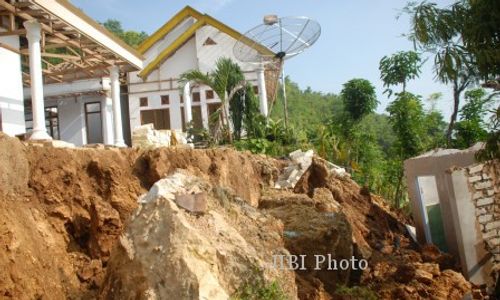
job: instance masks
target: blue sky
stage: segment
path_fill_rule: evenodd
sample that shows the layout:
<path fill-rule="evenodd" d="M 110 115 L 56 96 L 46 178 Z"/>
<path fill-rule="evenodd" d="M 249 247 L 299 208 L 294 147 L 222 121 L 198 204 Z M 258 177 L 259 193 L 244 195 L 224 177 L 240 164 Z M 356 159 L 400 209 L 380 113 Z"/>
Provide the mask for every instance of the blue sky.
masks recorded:
<path fill-rule="evenodd" d="M 408 17 L 404 15 L 397 19 L 400 9 L 406 5 L 405 0 L 280 0 L 253 1 L 233 0 L 207 0 L 185 1 L 150 0 L 71 0 L 73 4 L 98 21 L 102 21 L 111 18 L 121 21 L 124 28 L 128 30 L 142 30 L 150 34 L 160 27 L 173 15 L 185 6 L 189 5 L 216 18 L 239 31 L 244 32 L 262 22 L 262 17 L 267 14 L 276 14 L 280 16 L 307 16 L 315 19 L 322 25 L 322 35 L 315 45 L 299 56 L 287 61 L 286 73 L 303 88 L 309 86 L 316 91 L 340 93 L 343 83 L 353 78 L 364 78 L 369 80 L 375 85 L 380 105 L 377 111 L 384 112 L 389 100 L 383 93 L 384 88 L 379 77 L 378 63 L 383 56 L 403 50 L 411 50 L 413 46 L 402 34 L 407 33 L 410 25 Z M 425 64 L 420 78 L 410 83 L 407 90 L 422 95 L 425 100 L 432 92 L 443 92 L 443 97 L 437 106 L 447 118 L 451 114 L 452 102 L 450 87 L 436 82 L 432 74 L 432 59 Z M 453 0 L 435 0 L 441 6 L 452 4 Z"/>

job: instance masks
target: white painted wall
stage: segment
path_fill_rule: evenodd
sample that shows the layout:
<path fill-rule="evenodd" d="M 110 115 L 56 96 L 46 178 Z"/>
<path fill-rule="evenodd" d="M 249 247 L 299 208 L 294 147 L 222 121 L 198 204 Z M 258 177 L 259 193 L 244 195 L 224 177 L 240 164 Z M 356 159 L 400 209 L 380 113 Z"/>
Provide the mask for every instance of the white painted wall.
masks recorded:
<path fill-rule="evenodd" d="M 103 123 L 103 131 L 105 131 L 103 113 L 104 108 L 102 103 L 107 101 L 107 97 L 104 95 L 85 95 L 81 96 L 71 96 L 55 100 L 45 100 L 45 106 L 58 106 L 59 121 L 60 139 L 61 140 L 72 143 L 77 146 L 81 146 L 87 143 L 87 139 L 85 117 L 85 109 L 84 104 L 90 102 L 101 102 L 101 115 Z M 107 130 L 112 132 L 112 127 Z M 103 136 L 105 136 L 106 132 L 103 132 Z M 111 109 L 109 106 L 108 111 Z"/>
<path fill-rule="evenodd" d="M 211 26 L 206 25 L 200 28 L 193 37 L 174 53 L 171 57 L 164 61 L 158 69 L 153 71 L 145 81 L 137 76 L 138 72 L 129 72 L 128 77 L 130 123 L 132 131 L 141 125 L 140 112 L 144 110 L 169 108 L 171 129 L 182 129 L 181 108 L 180 97 L 183 88 L 178 83 L 178 79 L 182 73 L 194 69 L 198 69 L 204 72 L 212 71 L 217 60 L 222 57 L 228 57 L 237 62 L 245 73 L 246 79 L 256 86 L 257 82 L 256 65 L 240 63 L 233 55 L 233 47 L 236 42 L 235 39 Z M 195 21 L 191 18 L 181 24 L 163 39 L 157 43 L 145 53 L 145 65 L 150 62 L 191 25 Z M 207 100 L 205 93 L 208 87 L 200 86 L 192 88 L 191 92 L 200 92 L 200 103 L 195 102 L 192 106 L 201 105 L 203 125 L 208 129 L 208 103 L 216 103 L 220 101 L 215 94 L 215 99 Z M 170 105 L 161 105 L 161 95 L 169 95 Z M 148 107 L 140 107 L 140 97 L 148 97 Z M 217 45 L 203 45 L 208 37 L 215 41 Z"/>
<path fill-rule="evenodd" d="M 25 133 L 25 124 L 24 107 L 23 94 L 22 77 L 20 55 L 4 48 L 0 47 L 0 119 L 2 123 L 1 126 L 3 132 L 12 136 Z M 19 50 L 19 36 L 6 36 L 4 37 L 0 37 L 0 42 Z M 5 31 L 1 27 L 0 31 Z"/>
<path fill-rule="evenodd" d="M 257 66 L 252 64 L 240 62 L 234 55 L 233 48 L 237 41 L 233 38 L 225 33 L 211 26 L 202 26 L 196 33 L 196 46 L 197 56 L 199 63 L 199 69 L 203 72 L 210 72 L 214 67 L 217 60 L 223 57 L 229 58 L 238 63 L 243 71 L 252 72 L 249 77 L 256 79 L 256 74 L 254 74 Z M 204 45 L 204 44 L 208 37 L 209 38 L 216 42 L 216 45 Z"/>

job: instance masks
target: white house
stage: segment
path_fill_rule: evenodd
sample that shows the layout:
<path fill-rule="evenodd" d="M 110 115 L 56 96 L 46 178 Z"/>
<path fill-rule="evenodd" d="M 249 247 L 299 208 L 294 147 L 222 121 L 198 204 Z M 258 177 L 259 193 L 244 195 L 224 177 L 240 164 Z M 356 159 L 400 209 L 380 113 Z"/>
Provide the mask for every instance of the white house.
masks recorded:
<path fill-rule="evenodd" d="M 120 84 L 120 74 L 143 69 L 143 57 L 78 9 L 65 0 L 0 0 L 0 130 L 12 136 L 26 134 L 29 139 L 62 139 L 79 145 L 98 142 L 124 146 Z"/>
<path fill-rule="evenodd" d="M 230 27 L 207 15 L 188 7 L 182 9 L 135 50 L 125 44 L 96 22 L 65 0 L 0 0 L 0 130 L 10 135 L 24 135 L 31 139 L 58 139 L 73 143 L 78 146 L 91 143 L 100 143 L 124 146 L 132 130 L 142 124 L 153 123 L 156 129 L 185 129 L 185 125 L 192 120 L 196 128 L 208 127 L 209 115 L 219 108 L 221 102 L 209 87 L 188 84 L 182 87 L 177 83 L 181 73 L 193 69 L 209 73 L 214 67 L 218 58 L 227 57 L 240 64 L 247 80 L 252 83 L 261 100 L 261 112 L 267 116 L 267 93 L 273 84 L 266 84 L 266 69 L 257 65 L 238 62 L 233 53 L 233 47 L 238 40 L 245 40 L 242 35 Z M 271 51 L 259 45 L 254 46 L 249 42 L 250 51 Z"/>
<path fill-rule="evenodd" d="M 139 46 L 138 51 L 145 57 L 143 70 L 128 73 L 128 89 L 130 120 L 130 126 L 132 130 L 142 124 L 153 123 L 156 129 L 185 129 L 185 124 L 192 120 L 195 128 L 208 128 L 209 115 L 215 111 L 220 105 L 220 101 L 212 90 L 206 86 L 195 86 L 189 83 L 184 86 L 180 86 L 178 81 L 181 74 L 192 69 L 197 69 L 203 72 L 212 71 L 218 58 L 227 57 L 238 63 L 244 72 L 247 81 L 251 82 L 261 101 L 261 112 L 267 116 L 267 102 L 265 76 L 264 68 L 251 64 L 238 62 L 233 53 L 233 48 L 236 42 L 241 39 L 242 35 L 233 29 L 208 15 L 199 12 L 188 6 L 174 16 Z"/>

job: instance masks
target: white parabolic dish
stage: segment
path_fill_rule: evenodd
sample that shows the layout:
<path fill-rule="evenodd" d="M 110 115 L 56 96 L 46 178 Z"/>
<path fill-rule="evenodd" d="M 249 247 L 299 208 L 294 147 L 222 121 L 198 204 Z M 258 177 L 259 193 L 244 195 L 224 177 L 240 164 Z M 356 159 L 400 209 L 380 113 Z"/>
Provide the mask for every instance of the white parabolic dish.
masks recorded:
<path fill-rule="evenodd" d="M 236 43 L 233 49 L 234 54 L 237 59 L 243 62 L 252 63 L 263 63 L 277 60 L 284 60 L 296 56 L 315 43 L 321 34 L 321 28 L 318 22 L 306 17 L 284 17 L 278 19 L 276 23 L 259 25 L 246 32 L 242 38 Z"/>

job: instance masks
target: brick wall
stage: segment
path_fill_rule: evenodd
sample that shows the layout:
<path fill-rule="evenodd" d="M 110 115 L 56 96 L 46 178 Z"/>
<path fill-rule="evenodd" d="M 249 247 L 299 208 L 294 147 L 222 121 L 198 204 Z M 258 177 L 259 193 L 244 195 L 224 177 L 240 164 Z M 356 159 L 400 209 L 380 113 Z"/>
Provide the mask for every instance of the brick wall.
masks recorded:
<path fill-rule="evenodd" d="M 482 236 L 485 242 L 487 250 L 493 255 L 494 265 L 494 270 L 500 272 L 500 175 L 500 161 L 494 161 L 483 164 L 476 164 L 467 168 L 469 185 L 473 195 L 472 200 L 474 201 L 477 219 L 482 228 Z"/>

